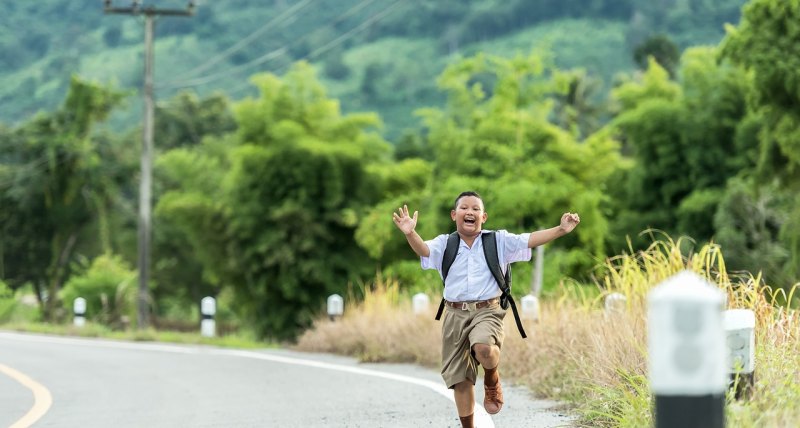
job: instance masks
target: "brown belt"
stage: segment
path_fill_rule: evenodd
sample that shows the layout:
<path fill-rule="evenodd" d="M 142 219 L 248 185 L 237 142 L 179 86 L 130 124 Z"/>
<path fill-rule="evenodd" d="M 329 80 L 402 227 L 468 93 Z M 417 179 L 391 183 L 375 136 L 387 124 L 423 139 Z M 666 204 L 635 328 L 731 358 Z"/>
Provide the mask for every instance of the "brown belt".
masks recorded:
<path fill-rule="evenodd" d="M 455 302 L 445 301 L 445 305 L 453 308 L 462 310 L 471 311 L 488 307 L 494 304 L 499 302 L 499 298 L 494 298 L 487 300 L 483 301 L 465 302 Z"/>

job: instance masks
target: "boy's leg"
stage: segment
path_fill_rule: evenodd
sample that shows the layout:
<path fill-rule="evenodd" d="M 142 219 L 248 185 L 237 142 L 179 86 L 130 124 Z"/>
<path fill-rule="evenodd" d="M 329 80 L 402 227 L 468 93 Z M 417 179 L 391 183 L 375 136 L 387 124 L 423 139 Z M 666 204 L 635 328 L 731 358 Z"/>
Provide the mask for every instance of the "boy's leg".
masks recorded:
<path fill-rule="evenodd" d="M 474 386 L 470 380 L 466 380 L 459 383 L 454 386 L 454 397 L 459 417 L 471 416 L 474 412 Z"/>
<path fill-rule="evenodd" d="M 478 343 L 472 347 L 476 358 L 484 368 L 485 375 L 484 376 L 484 407 L 489 414 L 497 414 L 501 409 L 504 401 L 500 382 L 498 369 L 500 357 L 500 347 L 493 345 Z"/>

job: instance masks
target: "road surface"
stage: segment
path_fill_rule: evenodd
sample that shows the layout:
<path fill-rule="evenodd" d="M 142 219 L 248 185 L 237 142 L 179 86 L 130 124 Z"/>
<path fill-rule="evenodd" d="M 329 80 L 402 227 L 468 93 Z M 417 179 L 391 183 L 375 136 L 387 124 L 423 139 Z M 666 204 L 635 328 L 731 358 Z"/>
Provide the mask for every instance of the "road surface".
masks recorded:
<path fill-rule="evenodd" d="M 359 364 L 354 359 L 324 354 L 313 354 L 279 350 L 246 351 L 209 347 L 130 342 L 24 334 L 0 331 L 0 427 L 23 427 L 35 422 L 34 427 L 124 428 L 230 427 L 460 427 L 450 391 L 445 389 L 437 372 L 411 365 L 383 364 Z M 504 387 L 506 405 L 501 413 L 490 418 L 481 407 L 476 407 L 477 427 L 549 427 L 568 426 L 571 420 L 561 412 L 549 408 L 553 403 L 532 400 L 524 389 Z M 482 390 L 476 399 L 482 400 Z"/>

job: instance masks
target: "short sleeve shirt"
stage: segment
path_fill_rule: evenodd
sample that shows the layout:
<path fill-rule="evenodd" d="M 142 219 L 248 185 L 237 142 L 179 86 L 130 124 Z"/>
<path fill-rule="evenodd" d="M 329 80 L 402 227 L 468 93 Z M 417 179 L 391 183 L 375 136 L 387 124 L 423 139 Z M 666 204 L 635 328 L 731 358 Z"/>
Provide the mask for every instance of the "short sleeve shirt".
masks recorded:
<path fill-rule="evenodd" d="M 444 289 L 444 298 L 449 301 L 456 302 L 482 300 L 486 300 L 500 296 L 501 291 L 486 262 L 483 250 L 482 239 L 475 239 L 471 249 L 464 241 L 460 240 L 458 251 L 454 261 L 449 270 Z M 530 233 L 514 234 L 499 229 L 495 234 L 497 242 L 498 254 L 502 270 L 510 263 L 521 261 L 527 261 L 531 259 L 531 249 L 527 247 Z M 437 269 L 442 277 L 442 269 L 443 255 L 447 244 L 448 234 L 442 234 L 426 242 L 430 252 L 429 257 L 421 257 L 421 265 L 423 269 Z M 485 230 L 481 233 L 490 233 Z"/>

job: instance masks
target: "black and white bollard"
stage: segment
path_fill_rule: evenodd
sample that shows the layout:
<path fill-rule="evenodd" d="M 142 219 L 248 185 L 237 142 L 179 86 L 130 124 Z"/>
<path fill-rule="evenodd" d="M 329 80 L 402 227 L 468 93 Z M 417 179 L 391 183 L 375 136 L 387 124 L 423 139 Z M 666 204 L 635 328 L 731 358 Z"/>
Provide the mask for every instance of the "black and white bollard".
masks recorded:
<path fill-rule="evenodd" d="M 85 325 L 86 301 L 83 297 L 79 297 L 74 300 L 73 305 L 73 310 L 74 318 L 73 322 L 75 327 L 82 327 Z"/>
<path fill-rule="evenodd" d="M 430 301 L 429 297 L 423 293 L 416 293 L 412 298 L 412 303 L 413 313 L 418 315 L 427 313 L 429 309 L 429 305 Z"/>
<path fill-rule="evenodd" d="M 334 294 L 329 296 L 327 300 L 327 312 L 329 317 L 331 321 L 334 321 L 343 315 L 343 307 L 344 309 L 343 299 L 340 295 Z"/>
<path fill-rule="evenodd" d="M 726 347 L 722 313 L 726 298 L 723 292 L 692 271 L 684 271 L 660 283 L 648 294 L 648 337 L 650 386 L 655 400 L 655 428 L 724 428 L 724 408 L 728 377 Z"/>
<path fill-rule="evenodd" d="M 734 391 L 734 397 L 738 399 L 751 397 L 754 387 L 755 357 L 755 314 L 752 310 L 742 309 L 733 309 L 724 311 L 724 324 L 727 340 L 728 361 L 729 385 Z"/>
<path fill-rule="evenodd" d="M 214 318 L 216 310 L 216 300 L 212 297 L 208 296 L 201 299 L 201 335 L 205 337 L 214 337 L 216 333 L 215 319 Z"/>
<path fill-rule="evenodd" d="M 522 318 L 529 320 L 535 321 L 539 321 L 539 302 L 537 297 L 533 294 L 529 294 L 521 298 L 521 306 Z"/>

